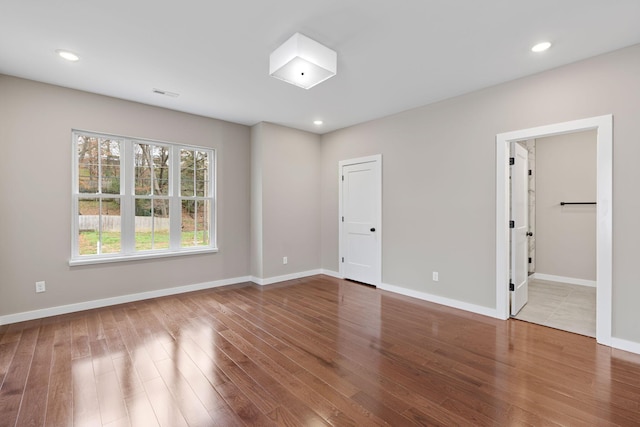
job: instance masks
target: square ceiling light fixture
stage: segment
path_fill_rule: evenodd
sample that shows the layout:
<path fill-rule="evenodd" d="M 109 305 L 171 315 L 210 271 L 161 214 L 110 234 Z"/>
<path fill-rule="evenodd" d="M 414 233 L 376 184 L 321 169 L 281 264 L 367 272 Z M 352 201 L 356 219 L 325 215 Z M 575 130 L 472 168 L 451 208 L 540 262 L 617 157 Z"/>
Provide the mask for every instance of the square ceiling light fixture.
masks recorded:
<path fill-rule="evenodd" d="M 299 33 L 295 34 L 270 54 L 270 75 L 276 78 L 303 88 L 308 89 L 336 75 L 337 69 L 337 53 L 317 42 Z"/>

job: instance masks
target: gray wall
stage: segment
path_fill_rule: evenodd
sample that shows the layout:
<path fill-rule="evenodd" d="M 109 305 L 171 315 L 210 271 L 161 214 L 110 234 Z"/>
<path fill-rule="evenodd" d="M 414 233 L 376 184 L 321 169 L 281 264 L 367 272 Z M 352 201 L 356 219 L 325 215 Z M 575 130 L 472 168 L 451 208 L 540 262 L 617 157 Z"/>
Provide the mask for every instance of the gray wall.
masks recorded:
<path fill-rule="evenodd" d="M 235 124 L 0 75 L 0 192 L 2 199 L 0 261 L 0 315 L 4 315 L 117 296 L 249 275 L 250 175 L 250 128 Z M 76 267 L 68 267 L 71 244 L 71 128 L 82 129 L 212 147 L 217 150 L 218 239 L 219 253 Z M 34 283 L 40 280 L 46 280 L 47 292 L 35 295 Z"/>
<path fill-rule="evenodd" d="M 263 194 L 262 190 L 263 174 L 263 149 L 264 145 L 263 140 L 263 124 L 257 124 L 251 128 L 251 209 L 250 216 L 251 220 L 250 239 L 251 276 L 258 278 L 263 278 L 263 220 L 262 216 L 263 210 Z"/>
<path fill-rule="evenodd" d="M 549 137 L 536 140 L 536 248 L 537 262 L 536 273 L 596 281 L 596 205 L 569 205 L 561 206 L 560 202 L 596 201 L 597 191 L 596 154 L 596 131 L 588 131 Z"/>
<path fill-rule="evenodd" d="M 247 127 L 0 75 L 0 142 L 4 151 L 0 163 L 0 193 L 2 197 L 0 264 L 0 315 L 257 273 L 265 278 L 321 268 L 338 272 L 338 161 L 380 153 L 383 157 L 383 282 L 491 308 L 495 306 L 495 137 L 497 133 L 606 114 L 614 114 L 614 136 L 613 337 L 640 343 L 640 315 L 635 306 L 640 297 L 635 266 L 640 230 L 635 225 L 640 206 L 640 198 L 635 196 L 640 175 L 636 160 L 640 155 L 640 45 L 557 69 L 321 136 L 264 123 L 253 137 Z M 84 129 L 208 146 L 218 149 L 218 254 L 69 268 L 67 264 L 70 247 L 70 128 Z M 34 281 L 47 280 L 47 293 L 35 295 Z M 250 153 L 252 144 L 262 143 L 262 153 Z M 440 272 L 440 282 L 431 282 L 431 270 Z M 249 249 L 252 236 L 254 243 L 262 239 L 261 249 Z M 260 194 L 250 190 L 257 180 L 260 175 Z M 262 212 L 251 211 L 259 202 Z M 261 253 L 261 258 L 251 262 L 251 257 Z M 290 264 L 281 265 L 286 254 Z"/>
<path fill-rule="evenodd" d="M 495 138 L 498 133 L 607 114 L 614 114 L 613 239 L 613 337 L 640 343 L 640 313 L 636 305 L 640 298 L 640 288 L 637 284 L 637 243 L 640 239 L 640 229 L 634 225 L 640 209 L 640 197 L 635 197 L 640 171 L 636 164 L 640 154 L 640 45 L 628 48 L 550 71 L 338 131 L 325 135 L 322 140 L 322 267 L 329 270 L 338 271 L 338 196 L 337 169 L 339 160 L 379 153 L 383 154 L 383 283 L 390 284 L 487 307 L 495 307 L 495 246 L 496 242 L 495 215 Z M 440 271 L 440 282 L 431 281 L 431 271 Z"/>
<path fill-rule="evenodd" d="M 255 277 L 267 279 L 275 277 L 318 269 L 320 265 L 320 200 L 319 196 L 320 184 L 320 139 L 318 135 L 268 123 L 260 123 L 252 127 L 252 173 L 260 173 L 261 179 L 252 178 L 252 199 L 255 210 L 253 216 L 255 225 L 252 240 L 257 245 L 261 244 L 260 248 L 252 248 L 252 253 L 260 259 L 252 259 L 252 273 Z M 289 264 L 284 265 L 282 260 L 286 255 Z"/>

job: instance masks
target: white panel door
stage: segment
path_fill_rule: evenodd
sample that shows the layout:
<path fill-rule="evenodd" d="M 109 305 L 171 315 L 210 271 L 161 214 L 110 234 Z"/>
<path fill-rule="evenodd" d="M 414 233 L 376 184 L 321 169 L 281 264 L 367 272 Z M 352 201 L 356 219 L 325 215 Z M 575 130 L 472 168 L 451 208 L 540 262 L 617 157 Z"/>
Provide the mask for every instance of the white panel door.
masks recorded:
<path fill-rule="evenodd" d="M 528 150 L 517 143 L 513 143 L 514 149 L 514 163 L 511 167 L 511 182 L 512 186 L 511 205 L 511 220 L 514 221 L 514 226 L 511 230 L 511 282 L 514 286 L 511 292 L 511 315 L 515 316 L 528 301 L 528 234 L 529 230 L 528 223 Z"/>
<path fill-rule="evenodd" d="M 342 272 L 344 277 L 350 279 L 377 286 L 381 279 L 380 255 L 381 251 L 380 208 L 381 195 L 380 164 L 377 160 L 363 163 L 341 165 L 342 178 L 342 234 L 341 238 Z"/>

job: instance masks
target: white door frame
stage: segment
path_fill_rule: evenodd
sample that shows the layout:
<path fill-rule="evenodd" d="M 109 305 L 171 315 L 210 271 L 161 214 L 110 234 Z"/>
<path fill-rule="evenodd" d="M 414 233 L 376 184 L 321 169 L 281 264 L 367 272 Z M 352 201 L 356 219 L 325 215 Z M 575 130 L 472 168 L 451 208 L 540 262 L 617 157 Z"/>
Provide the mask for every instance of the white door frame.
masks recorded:
<path fill-rule="evenodd" d="M 339 161 L 338 170 L 339 202 L 339 213 L 338 217 L 339 231 L 339 257 L 338 257 L 340 277 L 344 278 L 344 265 L 342 258 L 346 252 L 344 245 L 347 244 L 343 238 L 343 223 L 341 219 L 343 215 L 343 199 L 342 176 L 343 167 L 346 166 L 372 162 L 376 162 L 379 172 L 380 170 L 378 186 L 380 194 L 378 194 L 378 212 L 376 220 L 378 227 L 376 228 L 377 240 L 376 254 L 377 260 L 378 270 L 375 275 L 375 286 L 379 287 L 382 282 L 382 222 L 381 218 L 382 214 L 382 154 Z"/>
<path fill-rule="evenodd" d="M 596 256 L 597 308 L 596 339 L 598 343 L 611 346 L 612 336 L 612 194 L 613 115 L 595 117 L 498 134 L 496 138 L 496 315 L 502 319 L 509 319 L 509 180 L 509 142 L 518 141 L 597 129 L 597 251 Z"/>

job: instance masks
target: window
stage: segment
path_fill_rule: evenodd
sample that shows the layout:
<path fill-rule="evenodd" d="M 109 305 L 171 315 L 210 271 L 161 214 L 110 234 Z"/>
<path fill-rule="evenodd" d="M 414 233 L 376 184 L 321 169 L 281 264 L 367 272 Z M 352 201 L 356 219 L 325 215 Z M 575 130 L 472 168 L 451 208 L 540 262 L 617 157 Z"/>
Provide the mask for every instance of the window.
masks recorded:
<path fill-rule="evenodd" d="M 79 131 L 73 131 L 73 208 L 71 265 L 114 261 L 216 251 L 214 227 L 215 187 L 214 183 L 215 153 L 212 149 Z"/>

